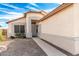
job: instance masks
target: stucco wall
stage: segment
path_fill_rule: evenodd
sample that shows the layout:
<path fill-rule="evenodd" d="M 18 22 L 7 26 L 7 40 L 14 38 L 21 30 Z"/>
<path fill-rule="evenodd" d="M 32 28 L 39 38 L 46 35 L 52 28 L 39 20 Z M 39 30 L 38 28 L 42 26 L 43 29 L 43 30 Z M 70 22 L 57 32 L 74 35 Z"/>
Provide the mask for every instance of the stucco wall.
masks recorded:
<path fill-rule="evenodd" d="M 25 18 L 23 18 L 18 20 L 17 20 L 9 23 L 8 25 L 8 29 L 7 32 L 8 30 L 7 34 L 9 38 L 11 36 L 15 36 L 14 33 L 14 25 L 22 25 L 20 24 L 25 25 Z"/>
<path fill-rule="evenodd" d="M 79 3 L 75 3 L 77 4 L 74 4 L 74 20 L 75 18 L 74 23 L 74 25 L 75 29 L 74 27 L 75 37 L 79 37 Z"/>
<path fill-rule="evenodd" d="M 78 55 L 79 53 L 79 3 L 75 3 L 77 4 L 74 4 L 74 32 L 75 44 L 75 50 Z"/>
<path fill-rule="evenodd" d="M 44 18 L 44 15 L 40 13 L 29 13 L 25 16 L 28 18 L 32 20 L 40 20 L 43 16 Z"/>
<path fill-rule="evenodd" d="M 70 6 L 56 14 L 50 17 L 44 21 L 40 22 L 39 25 L 39 37 L 44 38 L 42 39 L 46 40 L 51 43 L 69 52 L 75 55 L 76 54 L 77 54 L 75 51 L 75 41 L 73 37 L 74 37 L 74 27 L 75 29 L 74 24 L 74 6 L 72 5 Z"/>
<path fill-rule="evenodd" d="M 41 24 L 41 32 L 44 33 L 55 35 L 57 35 L 69 37 L 73 37 L 74 35 L 74 29 L 72 28 L 74 28 L 73 24 L 74 26 L 74 22 L 73 18 L 74 20 L 73 16 L 74 18 L 73 12 L 74 14 L 73 9 L 73 7 L 71 6 L 67 8 L 56 14 L 42 22 L 38 23 Z"/>

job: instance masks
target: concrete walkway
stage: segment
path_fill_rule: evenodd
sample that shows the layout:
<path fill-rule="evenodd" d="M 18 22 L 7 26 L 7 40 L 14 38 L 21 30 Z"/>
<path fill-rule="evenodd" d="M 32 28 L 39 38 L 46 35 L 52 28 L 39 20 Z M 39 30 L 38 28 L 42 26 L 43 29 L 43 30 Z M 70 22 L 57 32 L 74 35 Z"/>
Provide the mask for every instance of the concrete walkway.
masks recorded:
<path fill-rule="evenodd" d="M 1 56 L 46 56 L 47 55 L 36 43 L 33 39 L 14 39 L 13 42 L 12 42 L 8 45 L 8 49 L 5 51 L 0 53 Z"/>
<path fill-rule="evenodd" d="M 33 38 L 33 40 L 44 50 L 42 51 L 46 51 L 44 52 L 49 56 L 67 56 L 64 54 L 60 51 L 53 47 L 47 43 L 38 38 Z"/>

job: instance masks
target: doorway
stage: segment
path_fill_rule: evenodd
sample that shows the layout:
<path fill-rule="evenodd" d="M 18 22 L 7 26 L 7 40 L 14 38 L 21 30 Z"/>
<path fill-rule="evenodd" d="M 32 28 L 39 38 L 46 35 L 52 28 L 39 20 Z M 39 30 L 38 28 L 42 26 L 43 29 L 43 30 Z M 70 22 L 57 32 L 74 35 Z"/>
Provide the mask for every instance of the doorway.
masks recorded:
<path fill-rule="evenodd" d="M 35 21 L 32 21 L 32 37 L 37 37 L 38 35 L 38 26 Z"/>

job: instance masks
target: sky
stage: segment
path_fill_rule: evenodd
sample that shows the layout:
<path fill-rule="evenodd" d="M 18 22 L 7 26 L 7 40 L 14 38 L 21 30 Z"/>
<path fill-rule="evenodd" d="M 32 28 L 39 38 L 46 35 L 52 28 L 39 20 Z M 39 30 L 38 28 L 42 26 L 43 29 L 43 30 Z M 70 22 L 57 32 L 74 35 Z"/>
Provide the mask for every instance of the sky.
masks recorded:
<path fill-rule="evenodd" d="M 9 26 L 5 23 L 8 21 L 18 18 L 23 16 L 23 12 L 24 13 L 31 10 L 38 11 L 43 10 L 48 13 L 50 12 L 59 6 L 61 5 L 57 3 L 0 3 L 0 25 L 3 27 L 7 27 Z"/>

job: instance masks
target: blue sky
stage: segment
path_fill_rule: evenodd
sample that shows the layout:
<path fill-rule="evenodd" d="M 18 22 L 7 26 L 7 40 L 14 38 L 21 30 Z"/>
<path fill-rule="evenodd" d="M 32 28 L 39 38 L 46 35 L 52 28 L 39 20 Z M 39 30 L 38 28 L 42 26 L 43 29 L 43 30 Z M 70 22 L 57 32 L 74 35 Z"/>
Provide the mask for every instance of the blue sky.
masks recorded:
<path fill-rule="evenodd" d="M 43 10 L 46 12 L 48 12 L 48 13 L 53 10 L 61 4 L 55 3 L 0 3 L 0 25 L 4 27 L 8 27 L 7 26 L 6 22 L 10 20 L 18 18 L 23 16 L 23 12 L 24 13 L 30 10 L 38 11 Z"/>

